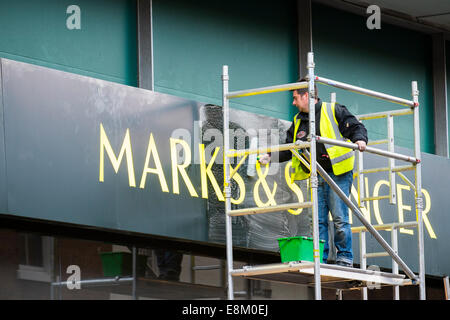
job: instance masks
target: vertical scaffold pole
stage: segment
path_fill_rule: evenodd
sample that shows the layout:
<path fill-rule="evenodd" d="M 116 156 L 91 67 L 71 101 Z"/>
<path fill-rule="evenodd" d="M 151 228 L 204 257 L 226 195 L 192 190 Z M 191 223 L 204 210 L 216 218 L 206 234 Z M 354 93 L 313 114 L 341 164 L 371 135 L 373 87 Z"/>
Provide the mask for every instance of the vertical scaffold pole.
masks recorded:
<path fill-rule="evenodd" d="M 388 159 L 389 175 L 389 196 L 390 194 L 389 200 L 390 204 L 396 204 L 396 173 L 392 171 L 395 166 L 395 159 L 391 158 Z M 388 151 L 391 152 L 395 152 L 394 137 L 394 119 L 392 115 L 388 115 L 387 117 L 388 139 Z"/>
<path fill-rule="evenodd" d="M 232 236 L 232 217 L 227 214 L 231 211 L 231 192 L 230 183 L 229 160 L 227 153 L 230 148 L 229 145 L 229 101 L 226 96 L 229 90 L 228 85 L 229 78 L 228 73 L 228 66 L 224 65 L 222 73 L 223 95 L 222 104 L 223 102 L 223 130 L 224 138 L 223 136 L 224 145 L 223 149 L 224 159 L 224 184 L 225 206 L 226 243 L 227 269 L 228 295 L 228 299 L 233 300 L 234 298 L 233 281 L 231 273 L 233 269 L 233 259 Z"/>
<path fill-rule="evenodd" d="M 336 103 L 336 93 L 334 92 L 332 92 L 330 98 L 330 102 L 332 103 Z"/>
<path fill-rule="evenodd" d="M 137 284 L 137 269 L 136 271 L 137 263 L 137 250 L 135 246 L 133 246 L 132 249 L 132 292 L 132 298 L 133 300 L 137 300 L 136 290 Z"/>
<path fill-rule="evenodd" d="M 415 173 L 415 178 L 416 192 L 415 197 L 416 215 L 416 219 L 418 223 L 418 242 L 419 260 L 420 300 L 426 300 L 425 283 L 425 268 L 424 245 L 424 237 L 423 218 L 422 214 L 423 208 L 422 189 L 421 162 L 416 164 Z M 414 103 L 414 147 L 416 159 L 421 159 L 419 113 L 419 94 L 417 82 L 413 80 L 412 85 L 412 95 Z"/>
<path fill-rule="evenodd" d="M 445 299 L 446 300 L 450 300 L 449 287 L 450 289 L 449 281 L 449 277 L 447 276 L 446 275 L 443 279 L 444 283 Z"/>
<path fill-rule="evenodd" d="M 313 204 L 312 209 L 313 231 L 314 272 L 315 286 L 315 300 L 321 300 L 321 287 L 320 266 L 319 231 L 318 202 L 318 195 L 317 191 L 318 187 L 318 183 L 316 159 L 316 141 L 315 104 L 315 98 L 316 94 L 315 89 L 314 64 L 314 57 L 313 52 L 309 52 L 307 61 L 309 88 L 309 133 L 311 138 L 310 153 L 310 168 L 311 174 L 310 178 L 311 194 L 311 201 Z"/>
<path fill-rule="evenodd" d="M 360 256 L 360 267 L 363 271 L 367 269 L 366 246 L 366 233 L 367 232 L 363 231 L 359 233 Z M 367 286 L 363 287 L 361 292 L 363 301 L 364 300 L 368 300 L 368 291 Z"/>
<path fill-rule="evenodd" d="M 398 229 L 396 228 L 392 228 L 391 233 L 391 245 L 394 251 L 398 254 Z M 400 300 L 400 295 L 399 286 L 393 286 L 393 299 L 396 300 Z M 399 269 L 397 264 L 393 258 L 392 261 L 392 273 L 394 274 L 398 274 Z"/>
<path fill-rule="evenodd" d="M 365 196 L 364 175 L 362 171 L 363 171 L 363 153 L 358 150 L 356 150 L 357 166 L 357 181 L 358 201 L 358 206 L 362 209 L 365 205 L 365 201 L 362 200 L 366 197 Z"/>

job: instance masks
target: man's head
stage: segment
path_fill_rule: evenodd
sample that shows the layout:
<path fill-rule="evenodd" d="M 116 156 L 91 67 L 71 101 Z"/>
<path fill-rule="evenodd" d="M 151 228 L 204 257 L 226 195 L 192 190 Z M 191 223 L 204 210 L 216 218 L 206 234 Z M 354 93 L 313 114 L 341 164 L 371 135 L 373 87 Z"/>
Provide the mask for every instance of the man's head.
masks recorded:
<path fill-rule="evenodd" d="M 292 90 L 293 94 L 293 105 L 297 107 L 300 113 L 301 112 L 308 113 L 309 111 L 309 95 L 308 88 L 303 88 L 299 89 Z M 318 97 L 318 93 L 316 85 L 314 86 L 315 90 L 315 99 L 317 103 Z M 297 81 L 298 82 L 307 82 L 306 78 L 302 78 Z"/>

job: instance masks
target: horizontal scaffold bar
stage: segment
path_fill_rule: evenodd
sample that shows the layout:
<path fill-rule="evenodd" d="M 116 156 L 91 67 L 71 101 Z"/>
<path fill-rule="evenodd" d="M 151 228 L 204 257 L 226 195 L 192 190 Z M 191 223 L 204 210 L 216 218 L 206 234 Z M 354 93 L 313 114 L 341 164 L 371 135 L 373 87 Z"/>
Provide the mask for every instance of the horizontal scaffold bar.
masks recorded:
<path fill-rule="evenodd" d="M 272 212 L 290 210 L 288 209 L 307 208 L 312 207 L 312 202 L 304 202 L 300 203 L 293 203 L 285 204 L 274 206 L 262 207 L 258 207 L 239 209 L 229 211 L 228 214 L 230 216 L 237 216 L 248 215 Z"/>
<path fill-rule="evenodd" d="M 365 153 L 366 152 L 372 153 L 387 157 L 414 163 L 420 163 L 420 159 L 416 159 L 415 157 L 412 157 L 400 154 L 379 149 L 371 147 L 366 147 Z M 354 143 L 347 142 L 316 136 L 316 140 L 320 143 L 335 145 L 344 147 L 352 149 L 358 149 L 358 145 Z"/>
<path fill-rule="evenodd" d="M 237 91 L 233 91 L 226 94 L 226 98 L 229 99 L 244 97 L 262 94 L 279 92 L 286 91 L 303 88 L 308 88 L 308 82 L 295 82 L 297 83 L 292 83 L 280 85 L 266 87 L 251 89 Z"/>
<path fill-rule="evenodd" d="M 83 280 L 72 282 L 71 281 L 53 282 L 52 281 L 51 286 L 65 286 L 69 284 L 78 284 L 86 286 L 87 285 L 107 285 L 133 281 L 132 277 L 118 277 L 114 278 L 94 279 Z"/>
<path fill-rule="evenodd" d="M 295 143 L 285 144 L 266 147 L 259 148 L 255 149 L 249 149 L 237 150 L 229 151 L 227 154 L 228 157 L 236 157 L 253 154 L 259 154 L 271 152 L 275 152 L 288 150 L 295 149 L 300 149 L 309 148 L 310 146 L 310 142 L 303 142 L 299 140 Z"/>
<path fill-rule="evenodd" d="M 360 120 L 370 120 L 374 119 L 385 118 L 389 116 L 397 116 L 413 114 L 413 110 L 411 109 L 403 109 L 399 110 L 394 110 L 390 111 L 373 113 L 361 115 L 356 115 L 356 118 Z"/>
<path fill-rule="evenodd" d="M 390 197 L 390 195 L 382 195 L 384 196 L 368 197 L 364 198 L 360 201 L 372 201 L 376 200 L 389 199 Z"/>
<path fill-rule="evenodd" d="M 370 96 L 384 100 L 395 103 L 411 107 L 417 106 L 415 102 L 410 100 L 405 99 L 382 93 L 367 89 L 340 82 L 317 76 L 315 79 L 316 82 L 335 87 L 343 89 Z"/>
<path fill-rule="evenodd" d="M 373 253 L 367 253 L 363 256 L 366 258 L 371 258 L 382 257 L 389 256 L 389 253 L 385 252 L 375 252 Z"/>
<path fill-rule="evenodd" d="M 361 171 L 362 174 L 373 173 L 381 172 L 390 171 L 390 168 L 388 167 L 384 167 L 380 168 L 374 168 L 366 169 Z M 413 170 L 415 169 L 415 166 L 413 165 L 406 165 L 404 166 L 399 166 L 392 168 L 392 172 L 397 172 Z M 355 172 L 356 175 L 359 173 Z"/>
<path fill-rule="evenodd" d="M 220 269 L 223 267 L 220 265 L 207 265 L 203 266 L 194 266 L 193 265 L 192 270 L 198 271 L 205 270 L 215 270 Z"/>
<path fill-rule="evenodd" d="M 388 140 L 387 139 L 383 139 L 381 140 L 377 140 L 369 141 L 367 145 L 370 145 L 368 146 L 372 145 L 383 144 L 387 144 L 388 142 Z"/>
<path fill-rule="evenodd" d="M 373 225 L 372 227 L 377 230 L 392 230 L 392 228 L 406 228 L 417 227 L 419 222 L 415 221 L 409 221 L 411 222 L 394 223 L 378 225 Z M 368 231 L 366 227 L 364 226 L 361 226 L 357 227 L 351 227 L 352 233 L 357 233 L 364 232 Z"/>

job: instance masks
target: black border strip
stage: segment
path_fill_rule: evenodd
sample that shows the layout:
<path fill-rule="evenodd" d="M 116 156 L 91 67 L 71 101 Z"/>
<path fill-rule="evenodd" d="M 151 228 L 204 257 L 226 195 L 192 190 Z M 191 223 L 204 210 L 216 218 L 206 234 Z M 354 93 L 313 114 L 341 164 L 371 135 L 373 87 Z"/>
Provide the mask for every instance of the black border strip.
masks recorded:
<path fill-rule="evenodd" d="M 38 219 L 0 213 L 0 229 L 11 229 L 20 232 L 30 232 L 48 236 L 79 239 L 111 243 L 129 246 L 135 246 L 145 248 L 162 248 L 173 251 L 179 251 L 188 254 L 211 257 L 219 259 L 226 259 L 226 249 L 224 244 L 213 243 L 166 237 L 162 236 L 96 227 Z M 280 258 L 279 253 L 261 250 L 238 247 L 233 247 L 233 253 L 234 261 L 238 261 L 253 264 L 259 264 L 280 263 Z M 427 288 L 443 288 L 442 277 L 431 275 L 426 275 L 426 284 Z M 390 269 L 380 268 L 384 272 L 391 272 Z M 358 264 L 353 265 L 358 268 Z"/>
<path fill-rule="evenodd" d="M 50 236 L 68 238 L 73 238 L 104 242 L 129 246 L 133 246 L 145 248 L 163 248 L 168 250 L 179 251 L 196 255 L 212 257 L 220 259 L 226 259 L 226 253 L 225 244 L 214 243 L 167 237 L 142 233 L 87 226 L 83 225 L 39 219 L 1 213 L 0 216 L 0 229 L 10 229 L 22 232 L 30 232 Z M 239 261 L 253 263 L 275 263 L 280 262 L 280 257 L 278 253 L 268 251 L 238 247 L 234 247 L 233 253 L 235 261 Z"/>

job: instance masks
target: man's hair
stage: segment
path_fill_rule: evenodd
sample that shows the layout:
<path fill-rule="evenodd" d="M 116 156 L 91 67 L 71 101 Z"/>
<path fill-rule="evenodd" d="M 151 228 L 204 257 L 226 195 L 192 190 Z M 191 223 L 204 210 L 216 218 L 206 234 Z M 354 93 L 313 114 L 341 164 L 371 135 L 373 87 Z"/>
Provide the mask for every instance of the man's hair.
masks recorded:
<path fill-rule="evenodd" d="M 302 95 L 307 92 L 308 92 L 308 88 L 298 88 L 300 89 L 296 89 L 292 90 L 295 91 L 299 94 Z M 313 98 L 318 99 L 318 92 L 316 84 L 314 84 L 315 97 Z M 307 82 L 309 81 L 305 78 L 301 78 L 296 81 L 298 82 Z"/>

